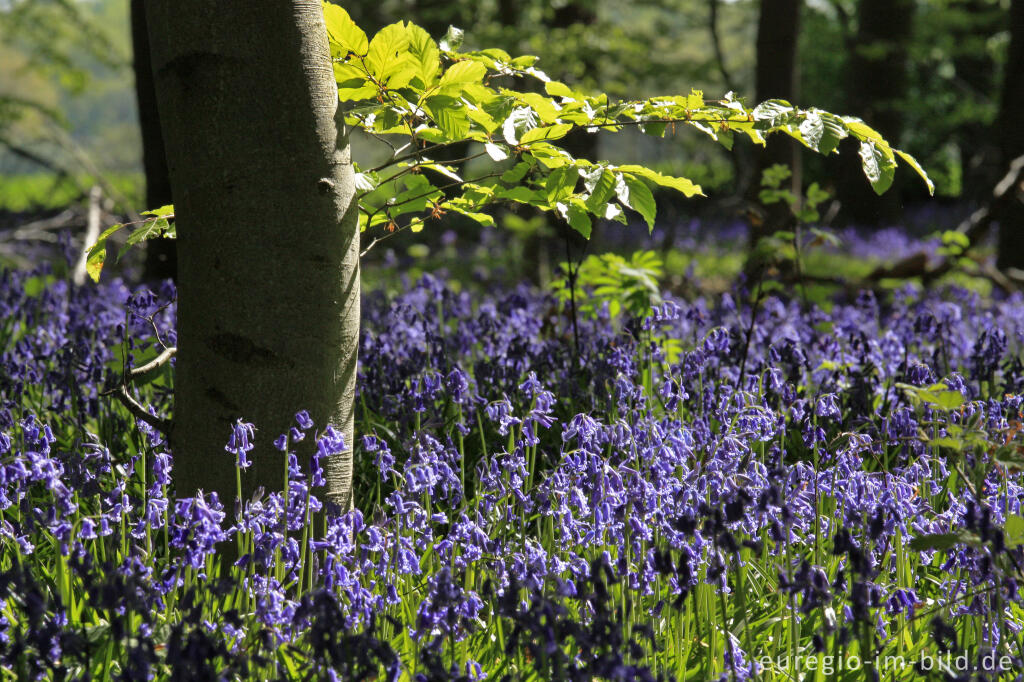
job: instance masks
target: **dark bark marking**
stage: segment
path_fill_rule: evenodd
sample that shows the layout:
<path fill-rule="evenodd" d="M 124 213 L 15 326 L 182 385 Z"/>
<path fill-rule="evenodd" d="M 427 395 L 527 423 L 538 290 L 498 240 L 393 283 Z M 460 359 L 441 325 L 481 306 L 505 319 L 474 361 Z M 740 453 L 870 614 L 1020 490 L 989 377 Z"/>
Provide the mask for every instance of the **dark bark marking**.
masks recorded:
<path fill-rule="evenodd" d="M 215 387 L 210 387 L 204 392 L 209 399 L 225 408 L 234 414 L 239 411 L 239 407 L 229 400 L 225 394 Z"/>
<path fill-rule="evenodd" d="M 215 353 L 235 363 L 253 366 L 268 366 L 278 361 L 278 356 L 271 350 L 258 346 L 246 337 L 231 333 L 222 333 L 206 338 L 206 345 Z"/>

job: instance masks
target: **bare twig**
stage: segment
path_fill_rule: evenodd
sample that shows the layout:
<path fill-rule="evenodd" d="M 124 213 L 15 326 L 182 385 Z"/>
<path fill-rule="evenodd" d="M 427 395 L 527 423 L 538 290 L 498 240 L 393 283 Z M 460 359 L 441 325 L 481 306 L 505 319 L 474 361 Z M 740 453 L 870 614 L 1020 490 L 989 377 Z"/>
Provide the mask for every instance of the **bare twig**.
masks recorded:
<path fill-rule="evenodd" d="M 132 414 L 137 420 L 142 421 L 166 436 L 170 435 L 172 424 L 170 420 L 163 419 L 153 415 L 146 411 L 131 395 L 126 384 L 123 384 L 113 393 L 118 399 Z"/>
<path fill-rule="evenodd" d="M 158 368 L 165 364 L 172 358 L 178 349 L 175 347 L 168 347 L 155 358 L 149 362 L 141 366 L 131 369 L 129 373 L 130 378 L 134 379 Z"/>
<path fill-rule="evenodd" d="M 718 68 L 728 91 L 735 91 L 734 82 L 726 66 L 718 29 L 718 18 L 719 0 L 708 0 L 709 6 L 709 31 L 714 52 Z"/>

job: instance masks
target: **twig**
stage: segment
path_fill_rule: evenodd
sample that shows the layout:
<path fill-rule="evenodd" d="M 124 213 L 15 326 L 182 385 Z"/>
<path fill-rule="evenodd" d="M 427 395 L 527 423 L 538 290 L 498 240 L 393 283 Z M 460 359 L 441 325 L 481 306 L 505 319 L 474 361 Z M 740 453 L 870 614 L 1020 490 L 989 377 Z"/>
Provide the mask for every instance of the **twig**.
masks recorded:
<path fill-rule="evenodd" d="M 425 154 L 434 152 L 447 147 L 458 144 L 462 144 L 466 140 L 455 141 L 437 144 L 425 149 L 419 150 L 402 156 L 396 156 L 385 163 L 371 169 L 367 172 L 378 172 L 388 167 L 407 160 L 422 158 Z"/>
<path fill-rule="evenodd" d="M 723 51 L 721 45 L 718 27 L 718 0 L 708 0 L 709 4 L 709 29 L 712 45 L 715 55 L 718 68 L 728 91 L 735 91 L 734 82 L 725 64 Z"/>
<path fill-rule="evenodd" d="M 174 423 L 170 420 L 161 418 L 151 414 L 131 395 L 129 388 L 129 381 L 145 374 L 167 363 L 176 352 L 176 347 L 169 347 L 152 360 L 144 365 L 131 369 L 123 376 L 120 384 L 117 388 L 101 393 L 101 395 L 114 395 L 128 410 L 136 419 L 145 423 L 169 438 Z"/>
<path fill-rule="evenodd" d="M 118 399 L 132 414 L 138 420 L 144 422 L 165 436 L 169 436 L 172 426 L 171 420 L 162 419 L 147 412 L 131 395 L 126 384 L 122 383 L 118 390 L 116 390 L 114 394 Z"/>
<path fill-rule="evenodd" d="M 154 370 L 167 363 L 170 359 L 177 351 L 177 347 L 168 347 L 155 358 L 149 362 L 141 366 L 131 369 L 129 373 L 130 378 L 134 379 L 149 372 Z"/>

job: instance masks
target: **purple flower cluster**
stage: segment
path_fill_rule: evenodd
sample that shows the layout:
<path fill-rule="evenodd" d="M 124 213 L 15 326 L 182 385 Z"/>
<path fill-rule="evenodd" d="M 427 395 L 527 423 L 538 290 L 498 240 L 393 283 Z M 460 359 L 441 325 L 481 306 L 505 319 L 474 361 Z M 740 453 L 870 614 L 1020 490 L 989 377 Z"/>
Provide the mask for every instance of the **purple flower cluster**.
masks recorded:
<path fill-rule="evenodd" d="M 58 280 L 33 297 L 24 292 L 27 273 L 3 273 L 0 287 L 0 548 L 0 666 L 26 678 L 115 676 L 136 679 L 320 676 L 332 679 L 467 679 L 537 676 L 543 679 L 749 678 L 784 674 L 757 662 L 784 643 L 795 652 L 892 651 L 928 635 L 930 651 L 947 641 L 976 653 L 993 649 L 1019 660 L 1021 541 L 1012 531 L 1024 500 L 1020 446 L 1024 297 L 989 302 L 961 289 L 925 292 L 907 286 L 884 298 L 869 294 L 817 309 L 771 296 L 754 307 L 742 289 L 716 300 L 667 300 L 643 320 L 616 326 L 603 314 L 577 321 L 579 346 L 574 348 L 573 322 L 552 297 L 524 287 L 474 299 L 427 275 L 396 297 L 367 295 L 360 352 L 356 511 L 334 516 L 322 510 L 322 460 L 345 450 L 340 433 L 300 412 L 292 428 L 275 441 L 290 478 L 282 489 L 261 492 L 230 513 L 214 495 L 173 496 L 173 461 L 163 438 L 102 396 L 124 368 L 174 337 L 173 289 L 131 292 L 119 282 L 78 290 Z M 244 476 L 256 431 L 242 420 L 224 435 L 227 452 Z M 156 383 L 139 389 L 144 402 L 163 413 L 169 386 Z M 295 445 L 308 437 L 317 443 L 312 462 L 299 462 Z"/>

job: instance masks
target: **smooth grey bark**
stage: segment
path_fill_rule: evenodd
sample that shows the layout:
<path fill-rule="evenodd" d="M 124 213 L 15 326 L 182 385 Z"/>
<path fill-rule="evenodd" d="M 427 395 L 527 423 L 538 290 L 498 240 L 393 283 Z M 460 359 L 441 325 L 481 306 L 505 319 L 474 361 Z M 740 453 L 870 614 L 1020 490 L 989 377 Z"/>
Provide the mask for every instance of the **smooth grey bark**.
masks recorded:
<path fill-rule="evenodd" d="M 295 411 L 307 408 L 320 430 L 330 423 L 342 430 L 349 451 L 326 462 L 328 498 L 344 507 L 351 505 L 353 413 L 359 321 L 359 243 L 348 138 L 335 127 L 337 99 L 320 0 L 209 2 L 202 0 L 147 0 L 154 77 L 176 210 L 179 276 L 175 410 L 171 438 L 177 494 L 216 490 L 229 509 L 235 490 L 234 458 L 223 449 L 236 419 L 254 422 L 258 429 L 252 467 L 243 476 L 243 498 L 259 487 L 280 490 L 285 462 L 271 443 L 292 425 Z M 299 447 L 301 462 L 314 449 L 310 435 Z"/>

